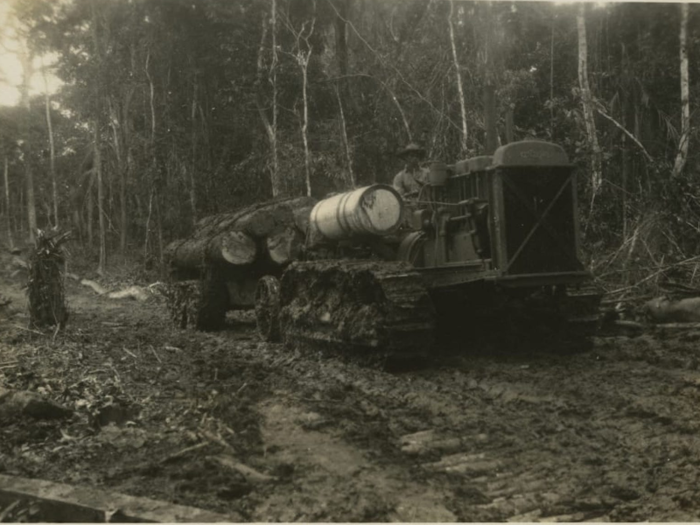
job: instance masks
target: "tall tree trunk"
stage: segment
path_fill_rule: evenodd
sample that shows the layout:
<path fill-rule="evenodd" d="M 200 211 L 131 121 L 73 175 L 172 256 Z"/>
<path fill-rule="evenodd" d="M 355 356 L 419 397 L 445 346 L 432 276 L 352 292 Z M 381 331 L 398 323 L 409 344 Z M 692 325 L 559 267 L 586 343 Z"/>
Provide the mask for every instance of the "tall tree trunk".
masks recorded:
<path fill-rule="evenodd" d="M 276 0 L 272 0 L 271 24 L 272 42 L 272 60 L 269 75 L 269 80 L 272 86 L 272 136 L 271 145 L 273 166 L 272 185 L 273 197 L 281 194 L 283 190 L 281 177 L 279 169 L 277 134 L 278 124 L 278 96 L 277 73 L 277 66 L 279 60 L 277 46 L 277 4 Z"/>
<path fill-rule="evenodd" d="M 305 175 L 306 195 L 311 197 L 311 160 L 308 137 L 309 117 L 308 106 L 309 108 L 308 91 L 308 67 L 313 51 L 312 47 L 309 40 L 314 31 L 316 21 L 315 16 L 311 22 L 310 28 L 307 35 L 305 34 L 306 26 L 305 22 L 297 36 L 297 48 L 296 59 L 301 71 L 302 77 L 302 97 L 303 109 L 301 130 L 304 149 L 305 167 Z M 301 40 L 305 42 L 301 46 Z"/>
<path fill-rule="evenodd" d="M 336 94 L 338 101 L 340 118 L 341 120 L 341 134 L 345 151 L 348 174 L 348 181 L 351 188 L 356 187 L 356 180 L 353 168 L 352 155 L 347 132 L 347 128 L 345 116 L 343 108 L 343 103 L 341 97 L 341 91 L 340 87 L 336 86 Z"/>
<path fill-rule="evenodd" d="M 450 12 L 448 17 L 448 21 L 453 62 L 453 66 L 455 69 L 460 106 L 462 121 L 462 131 L 461 152 L 463 157 L 467 152 L 468 130 L 467 121 L 467 117 L 460 66 L 457 54 L 453 24 L 454 0 L 450 0 Z"/>
<path fill-rule="evenodd" d="M 673 173 L 674 177 L 681 175 L 687 161 L 690 131 L 689 79 L 688 66 L 687 38 L 688 26 L 688 19 L 689 7 L 687 2 L 680 5 L 681 13 L 680 32 L 679 36 L 680 44 L 680 70 L 681 104 L 681 134 L 677 153 L 674 164 Z"/>
<path fill-rule="evenodd" d="M 14 247 L 11 225 L 11 212 L 10 201 L 9 178 L 9 172 L 8 159 L 5 154 L 4 161 L 4 176 L 5 198 L 7 221 L 7 234 L 8 246 L 11 251 Z"/>
<path fill-rule="evenodd" d="M 149 194 L 148 207 L 148 213 L 146 218 L 145 229 L 144 252 L 144 261 L 148 261 L 149 257 L 149 240 L 150 236 L 149 234 L 151 226 L 151 220 L 153 212 L 153 203 L 154 195 L 155 191 L 153 185 Z"/>
<path fill-rule="evenodd" d="M 256 104 L 269 143 L 272 160 L 270 170 L 270 180 L 273 199 L 284 192 L 281 175 L 279 169 L 277 125 L 278 115 L 277 94 L 277 74 L 278 54 L 276 41 L 277 37 L 277 0 L 272 0 L 271 13 L 269 21 L 263 17 L 260 44 L 257 57 Z M 267 73 L 267 82 L 272 86 L 272 122 L 269 121 L 263 98 L 265 44 L 268 32 L 268 23 L 271 27 L 271 63 Z"/>
<path fill-rule="evenodd" d="M 124 157 L 128 155 L 125 151 L 125 144 L 126 140 L 121 139 L 120 130 L 123 130 L 126 126 L 125 122 L 126 118 L 122 119 L 117 104 L 108 99 L 112 133 L 112 137 L 117 164 L 117 171 L 119 175 L 120 217 L 120 223 L 121 227 L 120 236 L 120 252 L 123 257 L 126 253 L 126 239 L 127 223 L 125 202 L 126 198 L 126 162 Z M 125 101 L 125 108 L 122 114 L 128 116 L 128 106 L 130 96 L 127 94 Z"/>
<path fill-rule="evenodd" d="M 514 129 L 515 131 L 514 115 L 515 103 L 509 103 L 506 108 L 505 119 L 505 129 L 506 143 L 510 143 L 514 141 Z"/>
<path fill-rule="evenodd" d="M 334 26 L 335 38 L 336 42 L 335 49 L 339 78 L 336 88 L 336 95 L 338 102 L 341 127 L 341 134 L 345 151 L 348 174 L 348 182 L 351 188 L 356 186 L 356 180 L 353 167 L 352 154 L 347 132 L 347 123 L 345 115 L 344 104 L 347 106 L 350 100 L 350 93 L 347 75 L 348 75 L 347 25 L 348 7 L 348 0 L 342 0 L 338 3 Z"/>
<path fill-rule="evenodd" d="M 29 94 L 29 90 L 31 79 L 33 75 L 33 57 L 26 42 L 22 42 L 20 46 L 19 56 L 22 69 L 22 83 L 20 89 L 20 96 L 21 106 L 25 110 L 23 122 L 22 136 L 24 141 L 23 150 L 25 174 L 27 214 L 29 234 L 29 240 L 32 244 L 35 240 L 35 234 L 37 227 L 36 202 L 35 197 L 34 177 L 31 162 L 32 152 L 30 132 L 30 126 L 31 110 Z"/>
<path fill-rule="evenodd" d="M 334 28 L 336 44 L 335 49 L 336 58 L 338 67 L 340 96 L 342 100 L 348 101 L 348 84 L 347 80 L 348 68 L 348 60 L 347 37 L 346 33 L 347 27 L 348 0 L 342 0 L 338 3 L 336 15 L 334 22 Z"/>
<path fill-rule="evenodd" d="M 103 274 L 106 267 L 106 237 L 104 196 L 104 186 L 102 170 L 101 149 L 101 131 L 102 91 L 101 86 L 102 58 L 98 30 L 98 20 L 96 8 L 94 3 L 91 4 L 92 16 L 92 32 L 95 56 L 97 63 L 97 77 L 94 82 L 95 88 L 95 98 L 96 102 L 95 111 L 95 115 L 93 123 L 94 127 L 94 162 L 95 178 L 97 186 L 97 204 L 99 235 L 99 252 L 98 273 Z"/>
<path fill-rule="evenodd" d="M 58 199 L 57 181 L 55 167 L 55 146 L 50 107 L 50 98 L 45 68 L 42 61 L 42 75 L 44 83 L 45 93 L 45 99 L 46 119 L 48 131 L 50 150 L 50 174 L 52 186 L 52 193 L 54 225 L 57 229 L 59 226 Z"/>
<path fill-rule="evenodd" d="M 149 147 L 149 151 L 152 159 L 151 168 L 151 174 L 149 204 L 149 211 L 146 223 L 146 228 L 144 240 L 144 260 L 148 260 L 149 256 L 150 225 L 153 207 L 153 199 L 157 197 L 157 186 L 156 182 L 158 167 L 155 148 L 156 136 L 155 88 L 154 83 L 149 70 L 150 58 L 150 48 L 146 56 L 144 69 L 149 85 L 149 98 L 151 118 L 151 134 Z"/>
<path fill-rule="evenodd" d="M 586 130 L 587 138 L 591 155 L 591 188 L 592 202 L 602 183 L 602 152 L 598 141 L 594 115 L 594 105 L 588 78 L 588 61 L 586 27 L 585 16 L 585 4 L 581 4 L 577 14 L 578 44 L 578 74 L 583 110 L 583 114 Z"/>
<path fill-rule="evenodd" d="M 197 142 L 196 127 L 196 120 L 198 100 L 198 81 L 196 73 L 194 77 L 193 93 L 190 118 L 191 116 L 191 167 L 189 175 L 190 193 L 190 202 L 193 225 L 196 225 L 197 219 L 196 179 L 195 175 L 196 165 Z"/>
<path fill-rule="evenodd" d="M 483 59 L 484 82 L 483 91 L 483 99 L 486 142 L 485 149 L 485 155 L 492 155 L 498 147 L 497 119 L 495 89 L 495 66 L 491 41 L 493 18 L 491 5 L 488 1 L 485 5 L 485 31 Z"/>
<path fill-rule="evenodd" d="M 305 170 L 306 195 L 311 197 L 311 181 L 310 176 L 311 172 L 310 163 L 310 153 L 308 141 L 308 126 L 309 122 L 308 111 L 308 95 L 307 91 L 308 79 L 308 64 L 312 52 L 310 48 L 308 54 L 301 59 L 302 77 L 303 114 L 302 135 L 304 148 Z"/>
<path fill-rule="evenodd" d="M 552 15 L 551 26 L 550 49 L 550 61 L 549 90 L 549 94 L 550 130 L 550 140 L 554 140 L 554 14 Z"/>
<path fill-rule="evenodd" d="M 484 117 L 486 130 L 486 142 L 485 155 L 492 155 L 498 147 L 497 116 L 496 107 L 495 86 L 488 80 L 483 89 L 483 101 L 485 113 Z"/>
<path fill-rule="evenodd" d="M 105 223 L 104 192 L 104 186 L 102 170 L 101 147 L 101 135 L 99 125 L 99 119 L 95 117 L 94 126 L 94 151 L 95 175 L 97 187 L 97 205 L 99 232 L 99 252 L 98 273 L 103 275 L 106 267 L 106 227 Z"/>
<path fill-rule="evenodd" d="M 88 183 L 88 188 L 86 192 L 87 223 L 87 237 L 89 246 L 92 247 L 94 242 L 94 192 L 95 168 L 95 159 L 93 158 L 93 166 Z M 94 158 L 94 149 L 93 151 L 93 156 Z"/>
<path fill-rule="evenodd" d="M 120 237 L 120 250 L 122 257 L 126 256 L 128 233 L 127 202 L 127 186 L 130 169 L 130 136 L 129 121 L 130 105 L 134 90 L 131 88 L 126 92 L 124 103 L 122 110 L 122 117 L 121 121 L 122 139 L 121 143 L 123 154 L 121 155 L 120 166 L 119 190 L 120 200 L 120 222 L 121 226 Z"/>

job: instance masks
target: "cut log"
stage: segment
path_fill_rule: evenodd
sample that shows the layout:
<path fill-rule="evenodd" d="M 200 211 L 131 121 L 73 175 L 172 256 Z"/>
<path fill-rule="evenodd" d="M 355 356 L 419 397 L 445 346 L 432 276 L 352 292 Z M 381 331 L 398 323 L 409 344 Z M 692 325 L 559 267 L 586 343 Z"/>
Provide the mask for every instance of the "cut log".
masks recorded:
<path fill-rule="evenodd" d="M 207 253 L 209 260 L 217 261 L 222 260 L 231 264 L 238 266 L 250 264 L 255 260 L 257 253 L 257 246 L 254 240 L 248 235 L 241 231 L 230 231 L 219 235 L 210 241 L 207 248 Z"/>
<path fill-rule="evenodd" d="M 289 210 L 282 206 L 279 210 L 272 208 L 263 208 L 255 210 L 239 218 L 236 222 L 235 227 L 240 230 L 256 238 L 264 238 L 268 236 L 275 227 L 276 223 L 275 215 L 279 215 L 280 222 L 284 223 L 284 212 Z M 291 215 L 291 211 L 287 212 Z"/>
<path fill-rule="evenodd" d="M 166 256 L 172 266 L 187 269 L 203 268 L 209 263 L 228 263 L 236 266 L 249 264 L 254 261 L 257 253 L 257 247 L 255 241 L 245 233 L 233 230 L 225 232 L 213 237 L 197 238 L 190 238 L 171 243 L 165 250 Z"/>
<path fill-rule="evenodd" d="M 309 226 L 310 220 L 310 215 L 315 203 L 309 203 L 295 209 L 293 213 L 294 217 L 294 222 L 297 229 L 304 234 L 307 232 Z"/>
<path fill-rule="evenodd" d="M 202 268 L 205 264 L 205 251 L 209 238 L 190 238 L 174 241 L 167 246 L 164 252 L 166 259 L 169 260 L 171 265 L 178 268 Z"/>
<path fill-rule="evenodd" d="M 267 238 L 266 245 L 271 260 L 276 264 L 280 266 L 284 266 L 299 258 L 304 242 L 304 237 L 293 225 L 280 231 L 273 233 Z"/>
<path fill-rule="evenodd" d="M 261 238 L 266 238 L 281 228 L 292 226 L 297 222 L 303 225 L 305 216 L 308 224 L 308 217 L 316 201 L 308 196 L 280 201 L 270 201 L 267 206 L 260 207 L 242 215 L 236 221 L 235 228 L 245 232 L 254 237 Z"/>
<path fill-rule="evenodd" d="M 693 322 L 700 322 L 700 297 L 684 298 L 678 301 L 672 301 L 665 298 L 657 298 L 647 302 L 643 308 L 644 312 L 649 320 L 654 323 Z"/>
<path fill-rule="evenodd" d="M 218 214 L 201 219 L 192 235 L 185 239 L 175 241 L 166 248 L 165 255 L 172 268 L 180 270 L 200 270 L 212 263 L 224 263 L 236 267 L 254 264 L 258 255 L 258 246 L 267 247 L 268 253 L 271 245 L 274 254 L 270 257 L 275 264 L 283 265 L 297 257 L 303 242 L 303 231 L 308 224 L 308 216 L 316 201 L 309 197 L 299 197 L 265 202 L 244 208 L 233 213 Z"/>

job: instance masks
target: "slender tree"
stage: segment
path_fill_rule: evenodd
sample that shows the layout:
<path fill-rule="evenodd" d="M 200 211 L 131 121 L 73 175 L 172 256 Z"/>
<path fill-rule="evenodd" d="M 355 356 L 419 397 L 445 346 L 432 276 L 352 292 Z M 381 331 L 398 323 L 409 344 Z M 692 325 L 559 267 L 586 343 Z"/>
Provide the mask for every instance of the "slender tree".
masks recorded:
<path fill-rule="evenodd" d="M 306 193 L 309 197 L 312 191 L 311 186 L 311 154 L 309 146 L 309 102 L 308 87 L 309 81 L 308 77 L 309 65 L 313 52 L 313 46 L 311 42 L 311 37 L 313 36 L 316 24 L 316 15 L 315 12 L 310 22 L 307 20 L 302 23 L 301 27 L 297 32 L 288 16 L 286 20 L 288 29 L 293 33 L 295 41 L 294 49 L 292 55 L 300 70 L 302 83 L 302 99 L 301 132 L 304 151 L 305 183 Z"/>
<path fill-rule="evenodd" d="M 688 3 L 680 3 L 681 17 L 679 34 L 680 48 L 680 80 L 681 102 L 681 130 L 679 143 L 673 169 L 673 176 L 679 176 L 682 172 L 685 166 L 688 156 L 690 132 L 690 115 L 689 84 L 687 39 L 688 27 L 688 19 L 689 7 Z"/>
<path fill-rule="evenodd" d="M 455 41 L 454 27 L 453 23 L 454 7 L 454 0 L 450 0 L 450 11 L 448 17 L 448 22 L 452 55 L 455 72 L 459 100 L 461 113 L 462 132 L 461 149 L 462 156 L 467 153 L 468 134 L 467 115 L 463 88 L 462 79 Z"/>
<path fill-rule="evenodd" d="M 578 45 L 578 77 L 585 125 L 587 138 L 591 155 L 591 188 L 592 202 L 602 183 L 602 153 L 598 142 L 596 126 L 594 116 L 594 102 L 592 96 L 588 78 L 588 50 L 585 15 L 585 4 L 581 4 L 577 13 Z"/>
<path fill-rule="evenodd" d="M 279 168 L 277 121 L 278 117 L 277 88 L 277 67 L 278 63 L 277 38 L 277 0 L 272 0 L 270 18 L 263 17 L 262 24 L 261 39 L 257 57 L 256 95 L 255 100 L 259 115 L 268 139 L 271 153 L 270 178 L 273 198 L 278 196 L 284 191 Z M 265 83 L 265 75 L 272 89 L 272 122 L 268 117 L 263 99 L 263 87 Z M 271 40 L 271 63 L 266 76 L 264 67 L 265 44 L 268 31 L 268 25 L 270 26 Z"/>
<path fill-rule="evenodd" d="M 341 133 L 345 154 L 346 166 L 348 174 L 348 183 L 351 188 L 356 186 L 356 180 L 353 168 L 353 165 L 351 147 L 347 133 L 347 125 L 343 108 L 342 98 L 340 92 L 340 88 L 336 86 L 336 97 L 338 101 L 341 129 Z"/>
<path fill-rule="evenodd" d="M 42 58 L 42 76 L 44 84 L 46 121 L 50 148 L 50 173 L 52 189 L 52 196 L 54 225 L 57 229 L 59 226 L 58 199 L 57 179 L 55 165 L 55 145 L 53 128 L 51 114 L 51 103 L 47 78 L 46 73 L 46 67 L 43 63 Z"/>
<path fill-rule="evenodd" d="M 495 84 L 495 65 L 493 44 L 494 16 L 491 4 L 488 1 L 485 6 L 484 22 L 485 28 L 485 36 L 483 44 L 483 71 L 484 77 L 483 92 L 484 122 L 486 138 L 485 151 L 486 155 L 492 155 L 498 146 L 497 118 Z"/>
<path fill-rule="evenodd" d="M 103 274 L 106 268 L 106 252 L 105 191 L 103 177 L 101 148 L 102 148 L 101 130 L 102 92 L 102 57 L 100 45 L 99 22 L 94 3 L 91 3 L 93 47 L 96 61 L 96 76 L 94 80 L 95 102 L 96 107 L 93 120 L 94 171 L 97 188 L 97 203 L 99 234 L 99 252 L 98 273 Z"/>
<path fill-rule="evenodd" d="M 195 72 L 193 78 L 192 97 L 190 114 L 191 124 L 191 166 L 189 176 L 190 189 L 189 194 L 193 225 L 196 225 L 198 215 L 197 210 L 196 180 L 197 162 L 197 111 L 199 106 L 198 97 L 198 76 Z"/>
<path fill-rule="evenodd" d="M 23 130 L 22 134 L 23 146 L 22 150 L 24 166 L 26 189 L 27 218 L 28 220 L 29 240 L 32 244 L 35 240 L 35 236 L 37 228 L 37 219 L 34 174 L 32 166 L 32 145 L 30 129 L 31 115 L 31 105 L 29 91 L 32 77 L 34 73 L 33 62 L 33 54 L 26 40 L 22 39 L 19 44 L 19 57 L 22 70 L 22 81 L 20 89 L 20 105 L 24 109 Z"/>
<path fill-rule="evenodd" d="M 14 249 L 13 239 L 11 225 L 11 211 L 9 181 L 9 174 L 8 157 L 6 153 L 4 159 L 4 175 L 5 205 L 7 225 L 7 236 L 8 246 L 10 250 Z"/>

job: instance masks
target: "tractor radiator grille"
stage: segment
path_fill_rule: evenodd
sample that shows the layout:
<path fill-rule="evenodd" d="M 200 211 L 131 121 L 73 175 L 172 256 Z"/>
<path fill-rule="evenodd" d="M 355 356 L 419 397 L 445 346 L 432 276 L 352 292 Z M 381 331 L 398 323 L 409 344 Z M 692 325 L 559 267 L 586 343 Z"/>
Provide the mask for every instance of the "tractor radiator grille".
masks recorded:
<path fill-rule="evenodd" d="M 502 178 L 505 227 L 505 241 L 507 253 L 507 275 L 568 272 L 579 271 L 583 268 L 577 257 L 574 184 L 570 168 L 565 167 L 541 168 L 531 168 L 513 167 L 500 169 Z"/>

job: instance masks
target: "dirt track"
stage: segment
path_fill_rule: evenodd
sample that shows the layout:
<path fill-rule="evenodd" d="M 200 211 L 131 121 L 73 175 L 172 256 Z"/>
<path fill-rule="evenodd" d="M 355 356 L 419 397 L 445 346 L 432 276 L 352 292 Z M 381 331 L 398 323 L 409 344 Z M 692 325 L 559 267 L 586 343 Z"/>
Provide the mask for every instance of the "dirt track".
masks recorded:
<path fill-rule="evenodd" d="M 0 473 L 104 488 L 214 510 L 244 521 L 561 521 L 600 520 L 625 521 L 697 521 L 700 517 L 700 415 L 699 333 L 597 339 L 594 348 L 581 352 L 525 346 L 495 353 L 473 348 L 437 359 L 417 369 L 391 373 L 320 355 L 259 342 L 250 319 L 230 317 L 227 331 L 214 335 L 171 329 L 161 303 L 110 300 L 93 295 L 90 289 L 72 284 L 68 292 L 71 317 L 65 334 L 39 336 L 27 331 L 20 286 L 4 281 L 2 291 L 13 299 L 14 314 L 0 319 L 0 363 L 17 363 L 0 370 L 0 387 L 37 391 L 76 411 L 72 419 L 61 421 L 16 420 L 0 427 Z"/>

